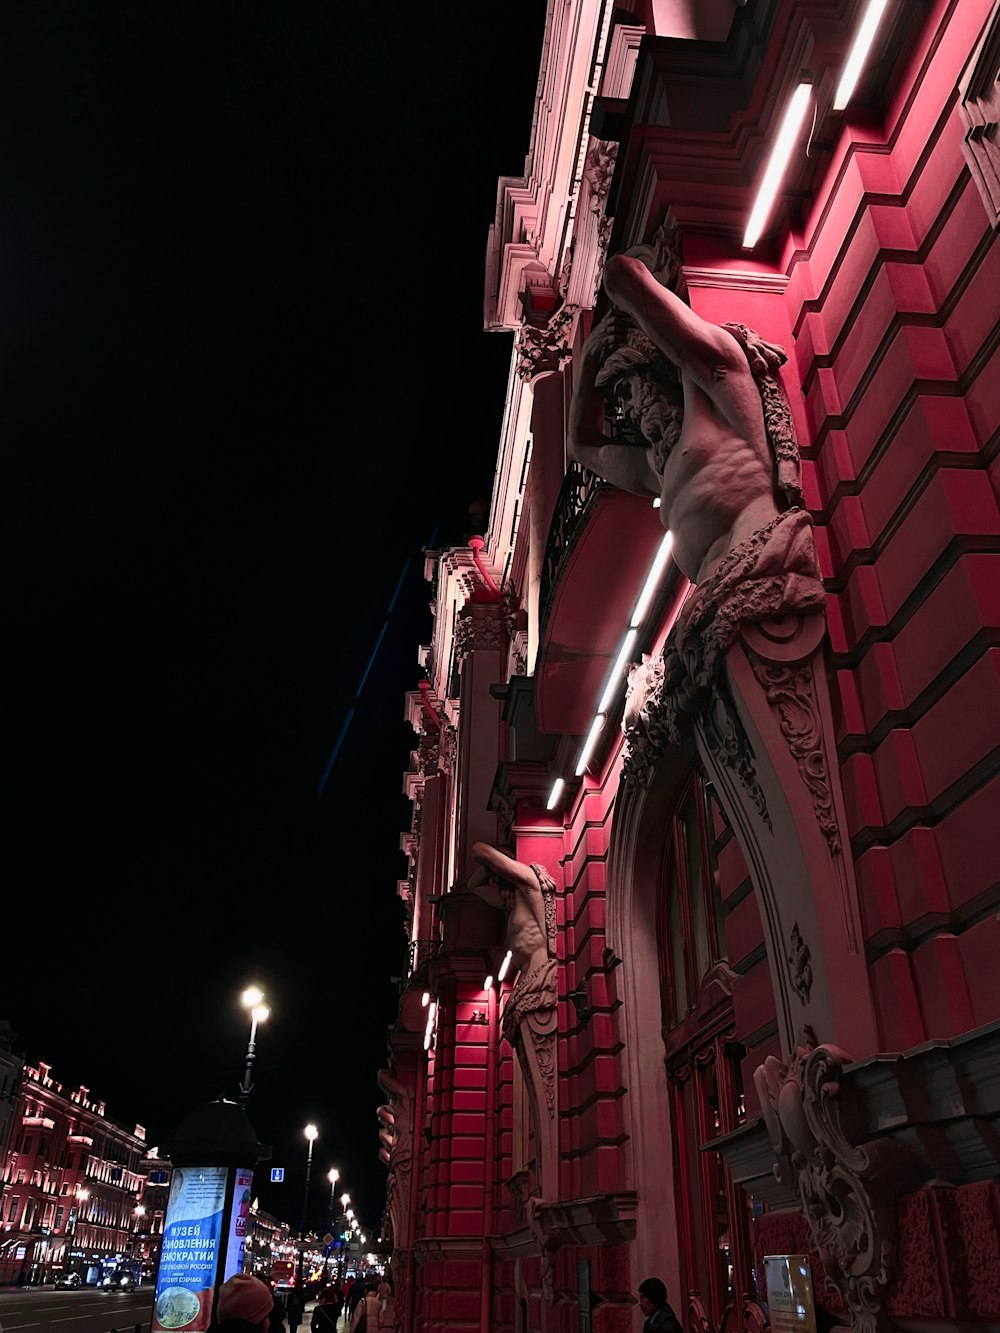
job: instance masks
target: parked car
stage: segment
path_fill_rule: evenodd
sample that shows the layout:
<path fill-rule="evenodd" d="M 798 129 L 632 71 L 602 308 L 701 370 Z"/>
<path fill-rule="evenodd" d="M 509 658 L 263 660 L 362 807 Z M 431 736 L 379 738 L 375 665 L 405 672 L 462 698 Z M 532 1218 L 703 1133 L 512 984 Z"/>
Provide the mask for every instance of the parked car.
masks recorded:
<path fill-rule="evenodd" d="M 72 1271 L 63 1271 L 56 1277 L 54 1285 L 57 1288 L 74 1289 L 82 1287 L 84 1285 L 82 1277 L 78 1272 Z"/>

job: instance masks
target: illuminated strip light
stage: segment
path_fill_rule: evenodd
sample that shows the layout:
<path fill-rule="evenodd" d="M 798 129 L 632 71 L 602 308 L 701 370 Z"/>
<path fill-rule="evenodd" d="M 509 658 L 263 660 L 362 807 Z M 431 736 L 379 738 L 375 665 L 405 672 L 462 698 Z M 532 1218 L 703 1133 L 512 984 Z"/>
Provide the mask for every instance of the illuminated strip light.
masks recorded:
<path fill-rule="evenodd" d="M 483 991 L 489 991 L 492 987 L 494 979 L 492 975 L 488 975 L 485 979 L 483 985 Z"/>
<path fill-rule="evenodd" d="M 877 29 L 887 6 L 887 0 L 869 0 L 847 58 L 837 87 L 832 106 L 835 111 L 843 111 L 853 95 L 859 78 L 872 46 Z"/>
<path fill-rule="evenodd" d="M 428 1007 L 428 1016 L 425 1031 L 423 1045 L 424 1050 L 428 1050 L 431 1044 L 436 1008 L 436 1002 L 431 1001 Z"/>
<path fill-rule="evenodd" d="M 647 576 L 646 582 L 634 609 L 630 626 L 638 627 L 645 616 L 672 550 L 673 541 L 672 532 L 666 531 Z"/>
<path fill-rule="evenodd" d="M 766 224 L 778 193 L 794 147 L 807 112 L 811 97 L 812 85 L 802 81 L 796 88 L 787 107 L 747 224 L 742 243 L 743 247 L 749 249 L 755 245 Z"/>
<path fill-rule="evenodd" d="M 497 974 L 497 980 L 502 981 L 512 960 L 512 951 L 508 950 L 502 962 Z"/>
<path fill-rule="evenodd" d="M 578 776 L 583 775 L 606 719 L 604 713 L 599 712 L 594 719 L 574 772 Z"/>
<path fill-rule="evenodd" d="M 634 646 L 639 631 L 633 626 L 628 630 L 620 648 L 617 658 L 608 679 L 605 689 L 598 707 L 598 715 L 606 712 L 620 685 L 622 673 L 625 663 L 631 659 Z"/>
<path fill-rule="evenodd" d="M 546 808 L 552 810 L 561 798 L 566 783 L 562 777 L 558 777 L 555 781 L 549 795 Z"/>

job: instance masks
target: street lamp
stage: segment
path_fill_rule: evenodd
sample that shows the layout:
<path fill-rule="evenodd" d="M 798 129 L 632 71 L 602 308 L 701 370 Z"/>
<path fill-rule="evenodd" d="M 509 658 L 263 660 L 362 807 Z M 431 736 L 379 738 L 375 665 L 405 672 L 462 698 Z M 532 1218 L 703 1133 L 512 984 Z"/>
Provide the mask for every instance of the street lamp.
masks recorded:
<path fill-rule="evenodd" d="M 313 1148 L 313 1144 L 318 1135 L 318 1128 L 311 1123 L 306 1125 L 303 1132 L 308 1143 L 307 1161 L 303 1199 L 302 1220 L 300 1234 L 300 1239 L 298 1269 L 298 1287 L 301 1294 L 303 1285 L 303 1268 L 307 1226 L 308 1198 L 311 1176 Z"/>
<path fill-rule="evenodd" d="M 343 1226 L 337 1225 L 342 1232 L 341 1237 L 340 1263 L 337 1278 L 338 1283 L 342 1282 L 347 1269 L 347 1249 L 349 1243 L 343 1233 Z M 340 1203 L 343 1216 L 342 1222 L 346 1222 L 346 1211 L 351 1200 L 350 1194 L 346 1192 L 340 1196 Z"/>
<path fill-rule="evenodd" d="M 336 1184 L 339 1179 L 339 1170 L 333 1166 L 326 1175 L 331 1187 L 329 1211 L 330 1215 L 330 1231 L 333 1232 L 335 1225 L 335 1190 Z M 329 1267 L 327 1263 L 325 1269 L 326 1279 L 329 1280 Z"/>
<path fill-rule="evenodd" d="M 75 1249 L 77 1231 L 79 1220 L 79 1215 L 85 1202 L 89 1197 L 89 1190 L 78 1187 L 75 1191 L 75 1197 L 77 1201 L 77 1207 L 71 1211 L 71 1218 L 72 1226 L 68 1234 L 66 1250 L 67 1250 L 64 1262 L 68 1265 L 70 1257 L 69 1249 L 71 1244 Z"/>
<path fill-rule="evenodd" d="M 241 1001 L 244 1007 L 250 1010 L 251 1018 L 250 1036 L 246 1056 L 244 1079 L 241 1085 L 238 1099 L 240 1104 L 246 1108 L 252 1089 L 251 1077 L 255 1053 L 256 1032 L 258 1023 L 265 1021 L 269 1015 L 269 1008 L 263 1003 L 264 993 L 256 986 L 250 986 L 241 995 Z"/>

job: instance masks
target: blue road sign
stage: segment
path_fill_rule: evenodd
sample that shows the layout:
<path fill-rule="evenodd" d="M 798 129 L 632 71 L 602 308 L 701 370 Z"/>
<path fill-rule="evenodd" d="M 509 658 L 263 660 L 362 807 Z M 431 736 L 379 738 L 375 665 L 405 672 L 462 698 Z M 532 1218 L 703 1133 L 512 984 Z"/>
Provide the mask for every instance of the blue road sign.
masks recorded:
<path fill-rule="evenodd" d="M 270 1179 L 272 1183 L 282 1183 L 284 1178 L 284 1169 L 280 1167 L 272 1167 L 270 1173 Z"/>

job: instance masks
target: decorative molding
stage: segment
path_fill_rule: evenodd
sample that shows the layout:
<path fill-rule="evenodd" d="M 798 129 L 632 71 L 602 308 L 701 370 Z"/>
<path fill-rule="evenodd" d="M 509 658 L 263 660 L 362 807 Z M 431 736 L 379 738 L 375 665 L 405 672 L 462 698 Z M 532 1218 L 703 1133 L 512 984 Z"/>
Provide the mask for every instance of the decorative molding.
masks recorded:
<path fill-rule="evenodd" d="M 806 1027 L 792 1057 L 784 1064 L 772 1055 L 755 1071 L 754 1080 L 776 1160 L 773 1171 L 780 1182 L 797 1186 L 803 1213 L 809 1221 L 813 1239 L 828 1276 L 839 1290 L 856 1333 L 876 1333 L 887 1326 L 885 1296 L 894 1268 L 895 1199 L 902 1177 L 891 1170 L 901 1157 L 888 1142 L 861 1142 L 864 1132 L 858 1107 L 841 1075 L 851 1058 L 834 1045 L 817 1045 L 812 1030 Z"/>
<path fill-rule="evenodd" d="M 542 1079 L 545 1101 L 549 1119 L 555 1119 L 555 1044 L 556 1032 L 551 1023 L 552 1015 L 543 1009 L 528 1015 L 524 1021 L 531 1031 L 531 1038 Z M 545 1027 L 541 1027 L 539 1021 L 544 1015 Z"/>
<path fill-rule="evenodd" d="M 804 1005 L 808 1004 L 812 987 L 813 979 L 810 950 L 803 940 L 797 921 L 791 927 L 789 947 L 786 957 L 789 966 L 792 986 Z"/>
<path fill-rule="evenodd" d="M 782 295 L 786 289 L 789 281 L 787 274 L 731 269 L 720 269 L 691 265 L 683 265 L 683 278 L 688 288 L 711 288 L 721 290 L 765 292 L 774 295 Z"/>
<path fill-rule="evenodd" d="M 589 207 L 591 212 L 603 215 L 605 203 L 613 176 L 619 145 L 613 141 L 597 139 L 593 143 L 586 156 L 584 168 L 584 175 L 590 189 Z"/>
<path fill-rule="evenodd" d="M 517 350 L 518 354 L 517 374 L 524 381 L 529 382 L 539 374 L 558 371 L 564 362 L 570 359 L 572 354 L 570 341 L 578 312 L 574 308 L 563 307 L 541 329 L 526 322 L 521 324 Z"/>
<path fill-rule="evenodd" d="M 1000 125 L 1000 0 L 996 1 L 977 44 L 958 82 L 958 107 L 961 119 L 967 128 L 961 145 L 973 180 L 981 196 L 992 229 L 1000 228 L 1000 146 L 998 132 Z"/>
<path fill-rule="evenodd" d="M 833 856 L 840 851 L 840 835 L 833 803 L 833 794 L 824 745 L 823 732 L 816 695 L 812 664 L 794 665 L 767 662 L 748 649 L 747 656 L 754 674 L 779 720 L 779 728 L 811 797 L 815 818 Z"/>
<path fill-rule="evenodd" d="M 702 717 L 705 741 L 715 758 L 733 772 L 752 801 L 763 822 L 772 833 L 773 828 L 764 792 L 757 776 L 753 748 L 724 689 L 717 684 Z"/>
<path fill-rule="evenodd" d="M 455 658 L 460 665 L 471 651 L 499 651 L 502 644 L 502 618 L 497 604 L 476 603 L 467 605 L 458 615 L 455 627 Z"/>

